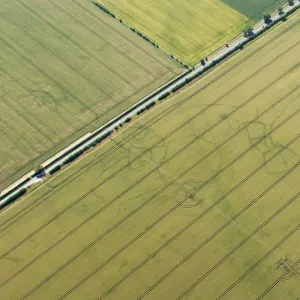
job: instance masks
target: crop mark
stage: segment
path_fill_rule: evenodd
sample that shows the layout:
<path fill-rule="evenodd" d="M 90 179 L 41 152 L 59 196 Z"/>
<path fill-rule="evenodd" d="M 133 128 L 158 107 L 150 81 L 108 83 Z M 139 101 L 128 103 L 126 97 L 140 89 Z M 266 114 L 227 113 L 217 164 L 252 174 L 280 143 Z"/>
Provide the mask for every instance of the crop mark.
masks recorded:
<path fill-rule="evenodd" d="M 184 182 L 176 189 L 174 193 L 174 197 L 176 201 L 176 203 L 180 203 L 181 208 L 193 208 L 198 206 L 204 201 L 205 197 L 205 192 L 204 188 L 200 188 L 200 190 L 199 191 L 199 187 L 203 187 L 204 183 L 205 182 L 194 180 L 189 180 Z M 182 203 L 181 204 L 182 199 L 187 199 Z"/>
<path fill-rule="evenodd" d="M 51 106 L 54 111 L 57 112 L 58 110 L 58 104 L 57 100 L 53 94 L 47 91 L 41 90 L 28 90 L 34 95 L 36 95 L 38 102 L 39 100 L 40 105 Z"/>
<path fill-rule="evenodd" d="M 274 182 L 260 194 L 255 198 L 246 206 L 242 209 L 227 222 L 204 241 L 199 245 L 193 251 L 177 264 L 156 282 L 140 296 L 136 299 L 138 300 L 142 299 L 147 295 L 159 285 L 167 278 L 178 269 L 187 261 L 222 232 L 231 224 L 235 222 L 238 218 L 252 207 L 258 202 L 277 185 L 279 184 L 295 170 L 299 167 L 300 163 L 299 162 Z M 157 254 L 157 250 L 153 253 Z M 221 196 L 222 199 L 225 196 Z M 300 136 L 298 135 L 297 140 Z"/>
<path fill-rule="evenodd" d="M 257 168 L 257 169 L 247 176 L 240 182 L 226 193 L 222 195 L 219 199 L 193 220 L 176 234 L 169 240 L 161 246 L 154 252 L 145 260 L 137 266 L 119 281 L 104 294 L 97 300 L 99 300 L 105 297 L 117 287 L 130 277 L 134 273 L 165 248 L 183 233 L 205 215 L 234 191 L 260 170 L 261 170 L 264 164 Z M 173 272 L 182 264 L 192 256 L 210 241 L 210 239 L 214 237 L 214 235 L 219 234 L 218 230 L 217 232 L 195 249 L 193 252 L 177 265 L 161 279 L 157 285 L 161 282 Z M 277 184 L 287 175 L 300 165 L 298 163 L 286 174 L 279 179 L 267 189 L 251 203 L 244 209 L 246 210 L 256 202 L 266 193 L 270 190 Z M 234 218 L 225 225 L 227 226 L 236 219 Z M 224 226 L 220 230 L 221 231 L 225 228 Z M 298 139 L 300 135 L 298 135 L 296 139 Z M 133 244 L 130 241 L 129 245 Z M 292 143 L 296 140 L 294 139 L 291 143 Z M 241 211 L 243 214 L 244 210 Z M 236 217 L 240 216 L 238 214 Z M 101 268 L 105 265 L 103 264 Z M 275 155 L 273 158 L 277 156 Z M 153 288 L 157 286 L 155 285 Z M 151 287 L 149 291 L 151 291 Z M 143 298 L 143 296 L 140 297 Z"/>
<path fill-rule="evenodd" d="M 271 221 L 275 218 L 284 210 L 288 207 L 296 200 L 297 200 L 300 195 L 300 192 L 296 194 L 291 198 L 278 210 L 267 219 L 250 234 L 229 252 L 211 268 L 191 285 L 188 289 L 183 292 L 180 296 L 175 299 L 179 300 L 186 296 L 189 293 L 201 282 L 222 264 L 237 251 L 249 240 L 258 232 L 263 228 Z M 299 224 L 296 228 L 298 229 Z M 296 230 L 292 232 L 294 233 Z"/>
<path fill-rule="evenodd" d="M 203 86 L 187 97 L 167 108 L 160 112 L 159 114 L 148 121 L 140 128 L 127 136 L 121 142 L 126 143 L 131 140 L 140 133 L 143 129 L 153 125 L 164 118 L 198 94 L 205 90 L 209 87 L 228 74 L 236 68 L 268 46 L 283 34 L 288 32 L 300 23 L 300 20 L 287 28 L 281 33 L 277 35 L 244 57 L 236 63 Z M 191 118 L 169 133 L 165 138 L 167 138 L 190 122 L 195 118 L 217 103 L 223 98 L 241 86 L 281 57 L 297 46 L 300 42 L 297 42 L 285 51 L 280 54 L 261 68 L 249 76 L 241 82 L 217 99 L 210 105 L 206 107 Z M 112 147 L 106 151 L 98 158 L 96 158 L 86 165 L 82 167 L 62 181 L 57 187 L 56 191 L 52 194 L 57 193 L 60 189 L 69 184 L 68 180 L 73 181 L 91 168 L 100 161 L 107 157 L 105 156 L 113 153 L 119 149 L 118 147 Z M 0 224 L 1 227 L 6 224 L 25 211 L 23 216 L 32 210 L 46 200 L 45 195 L 51 196 L 51 190 L 40 197 L 39 197 L 31 203 Z M 122 171 L 122 167 L 118 172 Z M 42 199 L 42 202 L 38 201 Z M 12 222 L 9 226 L 13 224 Z M 29 208 L 27 212 L 26 211 Z"/>
<path fill-rule="evenodd" d="M 250 57 L 254 55 L 255 53 L 259 51 L 266 46 L 268 46 L 268 43 L 272 43 L 275 39 L 281 35 L 279 34 L 268 42 L 262 45 L 262 46 L 251 53 L 239 62 L 238 61 L 237 65 L 241 64 L 242 62 L 246 60 Z M 285 33 L 291 30 L 291 29 L 299 24 L 299 22 L 297 22 L 291 25 L 282 32 L 283 33 Z M 217 81 L 220 77 L 224 76 L 232 70 L 232 68 L 229 69 L 221 74 L 219 77 L 214 79 L 213 81 Z M 27 164 L 21 168 L 18 169 L 14 174 L 15 174 L 29 165 L 31 163 L 29 163 Z M 50 152 L 53 149 L 49 149 Z M 235 68 L 236 66 L 236 65 L 232 67 Z M 87 127 L 90 123 L 86 125 Z M 78 5 L 80 6 L 81 5 L 77 4 Z M 45 152 L 48 153 L 48 151 Z M 80 171 L 81 170 L 77 171 L 80 172 Z M 94 17 L 96 18 L 95 15 Z M 1 182 L 3 182 L 2 180 Z M 206 86 L 207 88 L 207 85 Z"/>
<path fill-rule="evenodd" d="M 281 281 L 289 280 L 299 274 L 300 268 L 300 262 L 298 262 L 298 263 L 284 256 L 277 262 L 277 266 L 275 270 L 272 273 L 272 275 L 278 277 L 278 273 L 282 273 L 283 271 L 283 276 L 281 276 L 279 277 Z"/>
<path fill-rule="evenodd" d="M 119 102 L 108 110 L 107 110 L 101 114 L 98 115 L 98 118 L 94 119 L 82 127 L 77 129 L 75 127 L 73 135 L 77 134 L 80 130 L 82 130 L 87 127 L 94 123 L 100 118 L 104 116 L 108 113 L 113 110 L 118 106 L 122 104 L 130 98 L 130 97 L 135 95 L 143 89 L 152 84 L 153 84 L 156 79 L 151 82 L 150 82 L 140 90 L 139 90 L 130 96 Z M 53 147 L 52 147 L 48 150 L 43 152 L 43 156 L 52 151 L 53 151 L 53 149 L 57 147 L 65 141 L 63 140 L 55 144 L 49 137 L 46 138 L 50 141 L 52 141 Z M 22 167 L 18 169 L 11 175 L 9 176 L 12 176 L 18 172 L 19 172 L 31 164 L 37 159 L 40 157 L 38 157 L 32 161 L 30 161 L 26 164 L 22 166 Z M 160 78 L 167 74 L 165 73 L 163 74 L 162 74 Z M 34 127 L 39 133 L 38 128 Z M 18 82 L 17 80 L 16 82 L 20 84 L 19 80 Z M 62 119 L 63 118 L 64 119 L 65 118 L 60 115 Z M 71 124 L 72 128 L 73 127 L 75 126 Z M 0 183 L 4 181 L 6 180 L 4 180 L 0 182 Z M 57 112 L 59 115 L 58 111 Z M 72 134 L 70 137 L 71 138 Z"/>
<path fill-rule="evenodd" d="M 70 235 L 80 228 L 81 227 L 92 218 L 98 214 L 101 210 L 97 212 L 92 216 L 91 216 L 86 220 L 82 223 L 80 224 L 69 233 Z M 182 177 L 182 173 L 181 175 L 171 182 L 155 195 L 156 196 L 168 187 L 170 186 L 178 180 L 178 178 Z M 162 219 L 171 212 L 175 209 L 181 205 L 179 204 L 178 204 L 166 214 L 165 215 Z M 237 160 L 247 152 L 250 150 L 248 148 L 247 150 L 234 160 L 235 161 Z M 42 256 L 49 251 L 57 245 L 52 245 L 49 250 L 49 249 L 40 256 Z M 196 166 L 199 161 L 187 170 L 183 173 L 187 173 L 192 167 Z M 218 172 L 219 174 L 223 171 L 229 166 L 227 165 L 222 169 Z M 120 225 L 121 221 L 120 220 L 119 224 L 116 224 L 114 228 L 110 229 L 110 231 L 115 230 L 113 229 Z M 88 248 L 89 248 L 99 241 L 95 240 L 94 243 L 90 244 Z M 110 232 L 108 231 L 97 240 L 99 240 L 105 236 L 105 235 Z M 140 206 L 136 211 L 143 207 L 147 202 L 146 202 Z M 56 244 L 60 243 L 63 240 L 68 236 L 65 236 L 57 243 Z M 210 179 L 214 179 L 218 174 L 216 174 Z M 79 255 L 83 254 L 86 250 L 86 248 L 84 252 L 83 250 Z M 126 218 L 122 220 L 122 222 L 129 217 L 128 215 Z M 151 201 L 153 198 L 148 199 L 148 202 Z M 264 164 L 259 168 L 258 169 L 263 168 Z M 147 231 L 151 229 L 151 227 L 150 226 L 147 230 Z M 210 181 L 208 180 L 205 184 L 206 184 Z M 275 104 L 274 102 L 272 106 L 276 105 Z M 277 130 L 274 127 L 273 130 Z M 252 173 L 250 177 L 253 175 Z M 77 258 L 76 256 L 74 260 Z M 202 160 L 205 159 L 204 157 Z"/>
<path fill-rule="evenodd" d="M 129 218 L 141 209 L 160 194 L 171 186 L 175 183 L 199 164 L 200 162 L 205 160 L 213 152 L 210 152 L 199 160 L 194 163 L 187 169 L 182 173 L 147 200 L 125 217 L 104 233 L 97 239 L 95 240 L 84 249 L 75 256 L 54 272 L 50 275 L 24 296 L 23 295 L 22 300 L 25 299 L 46 283 L 74 261 L 104 237 L 114 230 Z M 181 203 L 179 203 L 165 213 L 157 220 L 149 226 L 148 225 L 147 229 L 126 245 L 120 250 L 118 254 L 123 251 L 160 222 L 179 207 L 187 199 L 183 199 Z M 248 148 L 229 163 L 222 168 L 205 182 L 201 188 L 202 188 L 218 177 L 218 176 L 255 147 L 253 144 L 250 148 Z M 92 272 L 61 297 L 60 300 L 65 298 L 91 277 L 95 275 L 99 270 L 113 258 L 110 259 L 100 266 L 99 266 Z M 271 129 L 273 130 L 268 133 L 268 135 L 276 130 L 294 116 L 300 112 L 299 108 L 294 114 L 290 116 L 283 122 L 275 128 Z M 253 175 L 257 171 L 264 167 L 265 163 L 264 163 L 250 174 L 245 180 L 245 181 Z M 240 132 L 238 132 L 219 145 L 218 149 L 219 148 L 230 140 Z M 117 200 L 121 196 L 126 192 L 126 190 L 120 194 L 111 201 Z M 218 203 L 214 203 L 206 212 L 214 207 Z M 193 219 L 195 220 L 188 225 L 191 225 L 198 220 Z M 93 217 L 101 212 L 101 211 L 96 212 Z M 272 107 L 274 107 L 276 103 L 272 103 Z M 259 143 L 264 139 L 262 139 L 256 142 Z M 216 148 L 212 151 L 215 152 Z M 82 222 L 85 223 L 89 220 Z M 249 125 L 248 123 L 245 127 Z M 268 110 L 272 108 L 266 109 Z"/>
<path fill-rule="evenodd" d="M 43 102 L 45 106 L 56 114 L 58 118 L 60 118 L 63 122 L 67 124 L 75 130 L 76 130 L 76 127 L 69 121 L 64 117 L 59 112 L 54 110 L 54 108 L 50 105 L 49 107 L 49 103 L 42 100 L 36 92 L 36 91 L 29 89 L 29 87 L 28 87 L 19 80 L 16 79 L 11 73 L 6 70 L 2 68 L 2 71 L 5 72 L 6 76 L 7 76 L 13 80 L 15 80 L 15 83 L 25 90 L 33 99 L 39 99 L 39 100 L 42 104 Z M 47 139 L 53 144 L 55 144 L 53 140 L 50 138 Z M 34 128 L 36 128 L 35 125 Z"/>
<path fill-rule="evenodd" d="M 291 272 L 293 272 L 294 268 L 298 268 L 300 261 L 300 259 L 298 259 L 294 264 L 279 277 L 255 300 L 260 300 L 266 296 L 275 286 L 279 283 Z M 300 229 L 300 224 L 293 230 L 294 232 Z"/>
<path fill-rule="evenodd" d="M 96 214 L 101 212 L 137 185 L 148 177 L 162 166 L 171 160 L 187 148 L 194 143 L 200 138 L 202 138 L 205 134 L 211 130 L 211 128 L 209 128 L 197 136 L 183 147 L 178 150 L 171 156 L 142 177 L 132 185 L 127 188 L 120 194 L 116 197 L 110 201 L 100 210 Z M 291 94 L 300 87 L 299 85 L 298 87 L 291 91 L 287 94 L 279 99 L 253 119 L 252 121 L 247 123 L 237 131 L 208 153 L 190 167 L 192 169 L 212 154 L 218 150 L 224 145 L 235 137 L 241 132 L 248 127 L 254 122 L 258 120 L 262 116 L 272 109 L 277 105 L 283 101 Z M 35 234 L 37 233 L 47 226 L 67 211 L 78 203 L 84 200 L 90 194 L 101 186 L 103 182 L 110 180 L 110 178 L 115 176 L 111 175 L 102 182 L 97 185 L 75 201 L 72 204 L 65 208 L 59 213 L 40 227 L 37 229 L 21 242 L 10 250 L 3 254 L 0 258 L 1 259 L 8 253 L 13 249 L 18 247 Z M 234 114 L 238 110 L 243 107 L 254 99 L 258 96 L 264 91 L 269 88 L 289 73 L 289 72 L 297 67 L 297 65 L 286 72 L 280 76 L 267 86 L 248 99 L 229 114 Z M 297 115 L 300 110 L 300 108 L 278 125 L 271 130 L 268 134 L 260 139 L 243 153 L 243 155 L 249 151 L 262 141 L 273 132 L 284 124 L 290 119 Z M 174 182 L 175 182 L 190 170 L 189 169 L 181 174 L 182 176 L 177 177 Z M 8 226 L 4 227 L 0 230 L 2 232 L 12 225 L 10 223 Z M 223 120 L 219 120 L 217 123 L 212 126 L 213 127 L 223 122 Z M 238 160 L 241 156 L 239 156 L 234 160 Z"/>
<path fill-rule="evenodd" d="M 58 86 L 59 86 L 61 90 L 62 90 L 77 102 L 88 111 L 92 113 L 96 117 L 98 116 L 92 109 L 81 101 L 69 91 L 65 88 L 55 79 L 54 79 L 50 76 L 33 62 L 33 61 L 29 59 L 20 52 L 5 40 L 1 36 L 0 39 L 2 42 L 4 44 L 10 49 L 23 59 L 25 61 L 42 74 L 49 80 L 53 82 Z"/>
<path fill-rule="evenodd" d="M 250 144 L 254 144 L 257 140 L 263 136 L 268 132 L 268 128 L 273 128 L 276 121 L 283 115 L 286 110 L 290 105 L 286 105 L 284 109 L 280 112 L 278 116 L 274 118 L 270 125 L 260 121 L 253 122 L 247 129 L 248 140 Z M 289 169 L 289 162 L 293 160 L 300 160 L 300 156 L 296 152 L 291 149 L 287 148 L 281 154 L 279 159 L 274 166 L 273 168 L 271 164 L 266 165 L 266 171 L 270 174 L 283 173 L 284 171 Z M 261 154 L 263 160 L 265 161 L 278 149 L 283 147 L 280 143 L 274 142 L 272 135 L 271 135 L 262 143 L 257 146 L 256 148 Z M 219 118 L 227 121 L 229 127 L 233 130 L 237 130 L 243 125 L 247 123 L 247 121 L 241 122 L 232 118 L 228 118 L 227 113 L 221 113 Z M 299 94 L 290 102 L 292 103 L 299 98 Z M 236 108 L 236 106 L 229 106 L 232 108 Z M 289 159 L 285 158 L 289 155 Z M 234 119 L 234 125 L 232 124 Z M 293 159 L 290 158 L 293 157 Z"/>
<path fill-rule="evenodd" d="M 279 247 L 294 234 L 300 229 L 300 224 L 299 224 L 292 230 L 281 240 L 272 248 L 265 254 L 242 275 L 230 286 L 215 300 L 219 300 L 221 299 L 226 295 L 234 288 L 250 273 L 261 263 L 267 258 Z M 299 260 L 294 263 L 294 264 L 289 266 L 289 269 L 285 270 L 285 272 L 278 278 L 273 283 L 261 296 L 256 299 L 260 299 L 266 294 L 277 284 L 291 272 L 293 272 L 293 268 L 298 268 L 300 261 L 300 260 Z M 279 263 L 276 268 L 280 267 Z"/>
<path fill-rule="evenodd" d="M 71 207 L 72 207 L 77 203 L 83 199 L 82 197 L 79 199 L 70 206 L 69 207 L 69 208 L 65 209 L 65 211 L 70 208 Z M 93 192 L 96 188 L 92 189 L 94 190 L 88 191 L 90 192 L 86 194 L 88 194 Z M 56 219 L 59 215 L 58 215 L 53 219 L 52 220 Z M 275 103 L 271 106 L 274 107 L 276 103 Z M 42 228 L 48 225 L 46 224 L 44 224 L 44 226 Z M 248 125 L 245 125 L 246 128 L 249 124 L 246 124 Z M 96 213 L 96 214 L 100 212 L 101 210 Z M 64 213 L 64 211 L 62 212 L 60 213 Z M 156 167 L 159 168 L 159 167 L 160 166 Z M 147 176 L 149 174 L 148 172 Z M 132 188 L 134 186 L 133 184 Z M 145 177 L 144 175 L 144 177 L 143 180 Z M 129 190 L 128 188 L 127 191 Z M 114 201 L 117 199 L 113 200 Z M 36 231 L 37 232 L 40 230 Z M 271 109 L 270 107 L 269 109 Z M 238 134 L 237 132 L 236 134 Z M 107 208 L 107 205 L 106 206 Z M 49 222 L 48 223 L 49 225 Z"/>
<path fill-rule="evenodd" d="M 55 143 L 44 133 L 39 129 L 35 127 L 33 123 L 31 121 L 24 117 L 24 115 L 20 114 L 12 105 L 8 103 L 8 101 L 1 96 L 0 97 L 1 101 L 12 111 L 27 123 L 32 129 L 36 131 L 48 141 L 53 144 Z"/>

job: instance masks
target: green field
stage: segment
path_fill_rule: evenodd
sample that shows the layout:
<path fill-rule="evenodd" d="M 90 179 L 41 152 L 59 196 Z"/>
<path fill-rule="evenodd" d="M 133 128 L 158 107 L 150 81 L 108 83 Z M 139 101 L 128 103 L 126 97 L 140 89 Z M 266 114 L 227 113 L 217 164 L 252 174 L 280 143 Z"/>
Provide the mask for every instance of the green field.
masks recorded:
<path fill-rule="evenodd" d="M 300 87 L 299 83 L 300 67 L 300 13 L 276 28 L 181 93 L 164 102 L 113 137 L 105 144 L 32 191 L 16 204 L 1 213 L 0 228 L 0 300 L 37 300 L 64 299 L 73 300 L 164 299 L 213 299 L 236 300 L 244 299 L 295 300 L 300 296 L 300 248 L 299 214 L 300 204 L 299 184 L 300 168 Z"/>
<path fill-rule="evenodd" d="M 148 94 L 156 89 L 181 72 L 181 68 L 165 55 L 100 10 L 88 0 L 26 0 L 2 0 L 0 20 L 1 43 L 0 54 L 0 136 L 1 140 L 0 153 L 0 190 L 75 140 L 105 123 Z"/>
<path fill-rule="evenodd" d="M 219 0 L 188 0 L 184 1 L 180 0 L 171 1 L 159 0 L 144 1 L 138 0 L 97 0 L 106 7 L 129 24 L 148 36 L 168 51 L 185 62 L 192 65 L 198 62 L 202 58 L 209 54 L 242 32 L 248 21 L 246 17 L 224 4 Z"/>
<path fill-rule="evenodd" d="M 253 20 L 260 20 L 263 16 L 264 13 L 269 13 L 275 11 L 277 7 L 286 3 L 288 2 L 285 0 L 220 0 L 224 3 L 230 6 L 234 9 L 238 11 L 242 14 Z"/>
<path fill-rule="evenodd" d="M 262 18 L 264 13 L 274 11 L 278 5 L 286 2 L 286 0 L 190 0 L 183 1 L 179 0 L 170 1 L 163 0 L 96 0 L 106 7 L 129 24 L 148 36 L 168 51 L 185 62 L 192 65 L 196 63 L 241 33 L 245 27 Z"/>

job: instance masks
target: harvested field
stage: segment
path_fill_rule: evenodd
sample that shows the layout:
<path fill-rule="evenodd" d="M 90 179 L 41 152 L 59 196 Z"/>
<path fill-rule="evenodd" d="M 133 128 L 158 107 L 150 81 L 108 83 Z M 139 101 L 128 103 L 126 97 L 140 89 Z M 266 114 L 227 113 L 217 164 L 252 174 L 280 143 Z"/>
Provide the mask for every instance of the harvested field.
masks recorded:
<path fill-rule="evenodd" d="M 0 134 L 1 138 L 0 155 L 0 190 L 78 138 L 100 126 L 180 73 L 182 69 L 161 51 L 156 49 L 100 10 L 88 0 L 39 0 L 17 1 L 2 0 L 0 22 L 1 27 L 0 70 L 1 83 L 0 90 Z"/>
<path fill-rule="evenodd" d="M 296 300 L 300 295 L 299 232 L 300 120 L 300 36 L 300 13 L 287 22 L 277 27 L 189 88 L 155 108 L 101 147 L 46 182 L 13 206 L 1 213 L 0 232 L 0 270 L 0 288 L 1 300 L 80 299 L 90 300 L 147 299 L 216 299 L 233 300 L 237 299 Z"/>

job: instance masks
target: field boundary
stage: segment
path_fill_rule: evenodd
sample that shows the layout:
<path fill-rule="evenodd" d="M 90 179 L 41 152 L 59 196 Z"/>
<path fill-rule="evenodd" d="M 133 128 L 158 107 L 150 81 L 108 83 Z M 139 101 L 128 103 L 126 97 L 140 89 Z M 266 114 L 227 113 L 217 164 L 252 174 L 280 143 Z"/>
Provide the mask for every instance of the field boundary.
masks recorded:
<path fill-rule="evenodd" d="M 157 103 L 165 99 L 175 92 L 181 89 L 186 85 L 223 61 L 241 49 L 247 44 L 255 39 L 281 21 L 285 21 L 287 16 L 295 12 L 300 6 L 300 0 L 296 0 L 294 6 L 286 6 L 284 15 L 273 14 L 271 23 L 267 25 L 260 22 L 253 29 L 253 36 L 249 37 L 242 36 L 238 39 L 236 39 L 224 49 L 223 48 L 211 58 L 207 60 L 205 64 L 201 64 L 192 70 L 187 71 L 181 74 L 163 86 L 144 98 L 116 117 L 91 133 L 89 133 L 72 144 L 42 164 L 43 172 L 36 172 L 32 171 L 28 173 L 0 193 L 0 209 L 15 201 L 15 196 L 19 193 L 24 196 L 24 190 L 37 182 L 41 181 L 41 178 L 48 174 L 53 174 L 60 169 L 62 165 L 70 163 L 90 148 L 96 144 L 101 142 L 112 134 L 112 133 L 118 126 L 122 127 L 124 123 L 129 123 L 133 117 L 140 114 L 149 109 Z"/>
<path fill-rule="evenodd" d="M 151 44 L 155 47 L 161 50 L 167 54 L 170 57 L 176 61 L 183 67 L 189 70 L 193 68 L 181 60 L 173 54 L 161 46 L 146 35 L 135 28 L 133 27 L 110 10 L 96 0 L 90 0 L 91 2 L 105 13 L 109 15 L 113 18 L 119 21 L 120 23 L 128 28 L 146 41 Z"/>
<path fill-rule="evenodd" d="M 111 10 L 96 0 L 89 0 L 102 11 L 118 21 L 125 26 L 149 43 L 166 53 L 168 56 L 176 61 L 184 67 L 190 70 L 194 70 L 195 66 L 196 67 L 200 65 L 201 61 L 195 64 L 189 64 L 181 60 L 177 56 L 170 52 L 150 38 L 145 34 L 141 32 L 134 27 L 133 27 L 121 18 Z M 202 59 L 207 59 L 212 57 L 220 52 L 226 48 L 228 44 L 234 43 L 235 41 L 240 39 L 243 35 L 242 31 L 241 33 L 231 40 L 215 50 L 210 54 Z M 297 2 L 300 0 L 295 0 L 294 6 L 291 6 L 287 3 L 282 6 L 283 12 L 284 10 L 286 14 L 290 12 L 290 7 L 297 7 Z M 258 28 L 264 24 L 264 20 L 260 20 L 254 24 L 254 28 Z M 270 14 L 271 18 L 276 18 L 278 11 L 275 11 Z M 250 24 L 252 20 L 248 20 L 242 24 L 246 25 Z M 210 48 L 214 43 L 209 46 Z M 218 41 L 214 42 L 217 43 Z"/>
<path fill-rule="evenodd" d="M 216 103 L 246 82 L 261 71 L 274 62 L 274 60 L 278 59 L 281 55 L 276 58 L 251 75 L 246 79 L 237 85 L 215 100 L 209 107 L 216 104 Z M 171 112 L 173 111 L 185 103 L 190 99 L 207 88 L 209 86 L 217 82 L 215 79 L 199 90 L 198 90 L 188 97 L 180 101 L 180 103 L 170 108 L 174 108 Z M 82 172 L 76 172 L 65 179 L 59 184 L 51 188 L 56 188 L 54 192 L 57 192 L 57 188 L 61 188 L 65 187 L 68 183 L 69 179 L 75 179 L 82 175 Z M 180 126 L 174 129 L 161 139 L 165 139 L 171 136 L 175 132 L 187 124 L 191 121 L 196 117 L 203 113 L 207 109 L 203 109 L 195 115 Z M 90 163 L 85 166 L 79 170 L 84 172 L 93 167 L 95 163 L 99 162 L 99 159 L 103 159 L 102 155 L 101 157 L 96 158 Z M 228 73 L 245 61 L 246 60 L 242 60 L 235 65 L 231 68 L 222 73 L 217 79 L 221 78 Z M 36 206 L 41 203 L 35 203 L 42 199 L 42 203 L 48 199 L 44 197 L 49 195 L 51 191 L 36 199 L 36 200 L 33 204 Z M 132 162 L 139 158 L 148 151 L 150 151 L 154 147 L 162 141 L 160 140 L 135 158 Z M 128 164 L 118 170 L 111 176 L 105 179 L 101 184 L 105 183 L 107 181 L 124 169 Z M 159 120 L 163 119 L 171 111 L 167 110 L 162 112 L 167 114 L 161 116 L 161 114 L 159 115 L 160 119 Z M 109 150 L 115 150 L 119 149 L 119 143 L 117 148 L 113 147 L 109 149 L 103 154 L 111 154 Z M 250 58 L 257 53 L 257 49 L 256 51 L 249 54 L 246 58 Z M 147 125 L 151 125 L 151 121 L 152 122 L 156 123 L 157 119 L 153 117 Z M 214 128 L 216 124 L 207 129 L 206 132 Z M 33 205 L 28 205 L 25 210 L 29 208 L 31 211 L 34 207 L 28 208 Z M 138 134 L 140 130 L 136 130 L 133 134 Z M 267 43 L 258 50 L 264 49 Z M 0 226 L 4 225 L 8 222 L 3 222 Z M 126 138 L 133 138 L 130 136 Z M 127 142 L 123 140 L 123 143 Z M 10 222 L 10 219 L 6 221 Z M 98 187 L 101 185 L 99 183 Z M 13 218 L 16 216 L 15 214 Z"/>
<path fill-rule="evenodd" d="M 212 56 L 216 53 L 225 48 L 226 48 L 226 45 L 223 45 L 207 56 L 207 57 L 211 57 Z M 237 40 L 242 36 L 243 36 L 243 33 L 242 33 L 236 37 L 229 42 L 228 44 L 229 44 Z M 260 25 L 264 24 L 264 21 L 262 20 L 260 21 L 253 26 L 254 28 L 259 26 Z M 277 12 L 272 12 L 271 15 L 271 17 L 277 17 L 275 16 L 279 13 Z M 283 7 L 283 9 L 287 9 L 289 6 L 289 5 L 287 2 Z"/>

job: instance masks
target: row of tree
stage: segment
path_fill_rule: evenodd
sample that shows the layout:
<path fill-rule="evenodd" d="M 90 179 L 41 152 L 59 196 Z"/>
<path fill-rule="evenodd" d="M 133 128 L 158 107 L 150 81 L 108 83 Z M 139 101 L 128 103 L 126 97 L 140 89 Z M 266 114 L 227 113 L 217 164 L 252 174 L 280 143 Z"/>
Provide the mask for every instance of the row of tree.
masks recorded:
<path fill-rule="evenodd" d="M 24 188 L 20 190 L 12 196 L 8 198 L 6 202 L 4 204 L 0 205 L 0 209 L 1 209 L 11 204 L 17 200 L 21 197 L 25 195 L 27 191 L 28 190 Z"/>
<path fill-rule="evenodd" d="M 253 28 L 250 26 L 249 26 L 245 28 L 243 33 L 245 37 L 250 37 L 254 35 Z M 270 25 L 273 22 L 272 17 L 270 13 L 266 13 L 265 15 L 264 13 L 264 21 L 266 25 Z M 285 14 L 284 10 L 282 6 L 279 6 L 277 10 L 279 15 L 281 16 L 285 15 Z M 290 6 L 294 6 L 295 4 L 294 0 L 289 0 L 288 3 Z"/>

